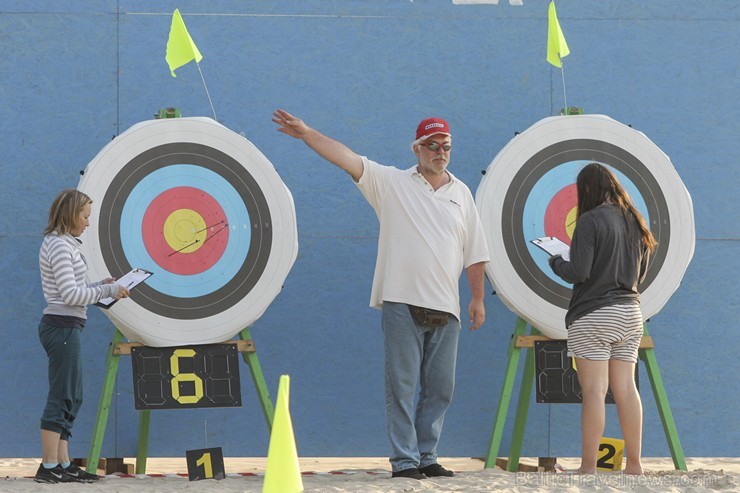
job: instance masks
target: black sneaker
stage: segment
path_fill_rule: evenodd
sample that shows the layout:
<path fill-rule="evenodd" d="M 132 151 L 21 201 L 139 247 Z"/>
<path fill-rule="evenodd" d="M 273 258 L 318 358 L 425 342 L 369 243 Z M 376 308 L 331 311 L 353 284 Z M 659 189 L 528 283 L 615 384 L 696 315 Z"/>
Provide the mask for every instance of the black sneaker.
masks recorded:
<path fill-rule="evenodd" d="M 95 474 L 90 473 L 81 468 L 76 464 L 76 463 L 72 462 L 65 470 L 69 477 L 72 482 L 89 483 L 98 481 L 101 478 Z"/>
<path fill-rule="evenodd" d="M 392 472 L 392 478 L 407 478 L 421 480 L 427 478 L 422 474 L 421 474 L 417 468 L 409 468 L 401 470 Z"/>
<path fill-rule="evenodd" d="M 58 464 L 53 468 L 49 469 L 45 468 L 41 463 L 33 480 L 40 483 L 65 483 L 73 481 L 65 469 L 64 469 Z"/>
<path fill-rule="evenodd" d="M 440 465 L 436 463 L 418 469 L 420 473 L 421 473 L 428 477 L 454 477 L 454 472 L 446 469 Z"/>

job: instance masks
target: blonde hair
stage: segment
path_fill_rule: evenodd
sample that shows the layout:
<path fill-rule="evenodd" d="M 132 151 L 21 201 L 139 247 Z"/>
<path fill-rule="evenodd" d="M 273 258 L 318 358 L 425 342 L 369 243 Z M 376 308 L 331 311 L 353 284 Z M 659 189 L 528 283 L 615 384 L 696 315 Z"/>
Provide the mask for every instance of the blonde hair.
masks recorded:
<path fill-rule="evenodd" d="M 79 216 L 85 206 L 92 203 L 92 199 L 82 192 L 72 189 L 68 189 L 59 193 L 53 202 L 50 208 L 47 226 L 44 231 L 44 236 L 55 232 L 60 235 L 69 233 L 78 226 Z"/>

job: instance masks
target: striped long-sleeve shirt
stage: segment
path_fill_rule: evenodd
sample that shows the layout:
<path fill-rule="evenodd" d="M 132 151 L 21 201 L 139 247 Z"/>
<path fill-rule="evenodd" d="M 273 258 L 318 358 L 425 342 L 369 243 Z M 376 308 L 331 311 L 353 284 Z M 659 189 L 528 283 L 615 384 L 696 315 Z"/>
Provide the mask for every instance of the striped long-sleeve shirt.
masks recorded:
<path fill-rule="evenodd" d="M 86 283 L 87 264 L 79 248 L 79 241 L 70 235 L 59 235 L 53 233 L 44 237 L 39 256 L 39 262 L 43 294 L 47 303 L 43 314 L 71 316 L 86 319 L 87 305 L 98 301 L 102 298 L 111 297 L 116 295 L 118 288 L 117 284 L 103 284 L 99 282 L 91 284 Z"/>

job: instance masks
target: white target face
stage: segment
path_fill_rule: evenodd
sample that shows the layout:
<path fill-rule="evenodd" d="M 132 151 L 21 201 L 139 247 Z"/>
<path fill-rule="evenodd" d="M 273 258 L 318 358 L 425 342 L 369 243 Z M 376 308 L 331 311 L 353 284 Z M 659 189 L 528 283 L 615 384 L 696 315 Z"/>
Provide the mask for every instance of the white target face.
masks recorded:
<path fill-rule="evenodd" d="M 259 318 L 278 294 L 297 255 L 297 235 L 295 211 L 292 196 L 267 158 L 248 140 L 208 118 L 177 118 L 146 121 L 133 126 L 101 150 L 85 170 L 78 188 L 93 199 L 93 212 L 83 245 L 90 279 L 121 276 L 133 268 L 143 268 L 155 274 L 132 291 L 130 299 L 122 300 L 105 312 L 121 332 L 130 340 L 156 347 L 220 342 L 230 338 Z"/>
<path fill-rule="evenodd" d="M 571 115 L 545 118 L 511 140 L 498 154 L 488 168 L 476 192 L 476 200 L 492 259 L 486 269 L 487 276 L 508 308 L 546 335 L 555 339 L 567 339 L 564 321 L 571 295 L 571 287 L 553 274 L 547 262 L 547 254 L 531 244 L 531 240 L 544 236 L 555 236 L 569 244 L 575 227 L 577 197 L 575 185 L 578 172 L 589 162 L 597 162 L 612 168 L 646 219 L 659 244 L 653 256 L 647 279 L 640 287 L 643 317 L 648 318 L 658 313 L 678 287 L 693 255 L 695 239 L 693 208 L 690 196 L 667 156 L 642 133 L 603 115 Z"/>

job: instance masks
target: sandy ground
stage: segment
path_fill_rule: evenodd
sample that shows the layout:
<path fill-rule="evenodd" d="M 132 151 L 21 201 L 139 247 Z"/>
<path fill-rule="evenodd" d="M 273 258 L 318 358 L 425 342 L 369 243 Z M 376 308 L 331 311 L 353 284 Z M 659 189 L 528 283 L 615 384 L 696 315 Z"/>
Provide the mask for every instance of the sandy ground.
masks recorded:
<path fill-rule="evenodd" d="M 482 460 L 469 458 L 441 458 L 439 463 L 457 472 L 455 478 L 436 478 L 419 481 L 410 479 L 391 479 L 389 465 L 386 458 L 363 457 L 359 458 L 299 458 L 304 492 L 358 493 L 445 492 L 515 492 L 524 491 L 533 493 L 619 491 L 654 492 L 689 492 L 740 491 L 740 458 L 686 458 L 688 472 L 676 471 L 670 458 L 649 458 L 644 460 L 646 475 L 637 477 L 614 473 L 581 476 L 562 473 L 530 472 L 506 472 L 499 468 L 484 469 Z M 83 492 L 87 493 L 108 492 L 262 492 L 266 462 L 265 458 L 224 458 L 226 478 L 219 480 L 188 481 L 185 458 L 148 458 L 146 475 L 109 475 L 95 484 L 38 484 L 32 480 L 40 459 L 0 459 L 0 492 Z M 558 459 L 558 463 L 568 470 L 578 466 L 577 459 Z M 522 458 L 521 464 L 537 466 L 537 458 Z M 135 459 L 125 459 L 125 463 L 135 464 Z"/>

